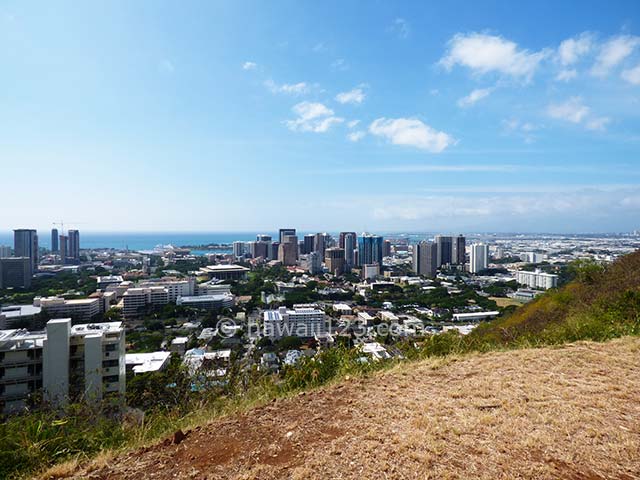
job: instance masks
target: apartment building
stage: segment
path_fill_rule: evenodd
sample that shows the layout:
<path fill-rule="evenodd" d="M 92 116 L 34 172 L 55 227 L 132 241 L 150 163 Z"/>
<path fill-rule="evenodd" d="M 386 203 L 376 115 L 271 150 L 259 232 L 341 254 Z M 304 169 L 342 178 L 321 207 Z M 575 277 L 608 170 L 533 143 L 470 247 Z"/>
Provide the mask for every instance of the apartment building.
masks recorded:
<path fill-rule="evenodd" d="M 100 298 L 92 298 L 69 300 L 59 297 L 35 297 L 33 304 L 36 307 L 40 307 L 43 311 L 52 317 L 63 318 L 69 317 L 77 321 L 89 321 L 94 317 L 101 313 L 103 305 Z"/>
<path fill-rule="evenodd" d="M 313 337 L 317 334 L 323 334 L 327 331 L 324 312 L 320 309 L 297 306 L 292 309 L 288 309 L 285 307 L 281 307 L 277 310 L 269 310 L 264 312 L 263 317 L 263 321 L 264 335 L 271 338 L 279 338 L 287 336 L 309 337 Z"/>
<path fill-rule="evenodd" d="M 147 306 L 154 306 L 165 305 L 169 303 L 168 296 L 168 290 L 162 286 L 156 286 L 152 287 L 142 287 L 130 288 L 122 295 L 123 317 L 127 319 L 138 317 Z"/>
<path fill-rule="evenodd" d="M 42 389 L 45 400 L 54 406 L 63 406 L 71 399 L 83 399 L 94 402 L 109 396 L 124 397 L 126 391 L 125 334 L 121 322 L 117 322 L 71 325 L 71 318 L 50 320 L 43 331 L 32 332 L 25 330 L 0 330 L 0 413 L 5 414 L 18 413 L 27 406 L 30 395 Z"/>
<path fill-rule="evenodd" d="M 534 271 L 516 271 L 516 281 L 520 284 L 533 288 L 544 289 L 544 290 L 557 287 L 558 281 L 558 275 L 545 273 L 538 269 Z"/>

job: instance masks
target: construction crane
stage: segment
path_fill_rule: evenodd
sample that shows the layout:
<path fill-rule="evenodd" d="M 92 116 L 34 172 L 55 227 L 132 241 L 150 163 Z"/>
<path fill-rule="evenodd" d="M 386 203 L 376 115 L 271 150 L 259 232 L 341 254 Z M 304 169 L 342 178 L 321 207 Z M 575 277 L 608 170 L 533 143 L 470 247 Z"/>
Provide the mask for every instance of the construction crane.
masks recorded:
<path fill-rule="evenodd" d="M 64 235 L 64 226 L 65 222 L 62 220 L 59 222 L 52 222 L 52 226 L 53 225 L 57 227 L 59 226 L 60 228 L 60 234 Z M 85 222 L 75 222 L 71 221 L 73 222 L 67 222 L 67 224 L 78 225 L 82 225 L 87 223 Z"/>

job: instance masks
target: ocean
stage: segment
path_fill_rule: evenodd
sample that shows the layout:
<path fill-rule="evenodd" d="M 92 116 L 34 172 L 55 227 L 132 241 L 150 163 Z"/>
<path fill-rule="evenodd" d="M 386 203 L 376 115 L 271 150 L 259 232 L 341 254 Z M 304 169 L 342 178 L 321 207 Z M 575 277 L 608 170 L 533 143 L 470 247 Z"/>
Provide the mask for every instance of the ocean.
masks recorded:
<path fill-rule="evenodd" d="M 234 241 L 249 241 L 256 240 L 256 234 L 272 235 L 274 239 L 278 239 L 278 233 L 264 232 L 251 233 L 247 232 L 213 232 L 209 233 L 201 232 L 192 233 L 184 232 L 120 232 L 116 233 L 100 232 L 86 232 L 80 231 L 80 245 L 82 249 L 101 248 L 127 249 L 137 251 L 150 250 L 159 245 L 166 245 L 181 246 L 188 245 L 195 246 L 213 243 L 222 244 L 230 244 Z M 50 232 L 38 231 L 39 246 L 50 248 L 51 244 L 51 237 Z M 0 245 L 13 246 L 13 232 L 0 232 Z"/>

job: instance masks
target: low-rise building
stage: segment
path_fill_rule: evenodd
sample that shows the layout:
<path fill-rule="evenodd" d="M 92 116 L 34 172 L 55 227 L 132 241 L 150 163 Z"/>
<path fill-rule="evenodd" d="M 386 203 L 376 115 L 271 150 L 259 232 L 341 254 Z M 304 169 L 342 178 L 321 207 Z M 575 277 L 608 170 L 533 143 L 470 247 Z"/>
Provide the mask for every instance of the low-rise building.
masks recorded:
<path fill-rule="evenodd" d="M 158 286 L 153 287 L 139 288 L 129 288 L 124 294 L 122 298 L 123 308 L 123 317 L 127 319 L 138 317 L 148 306 L 159 306 L 168 304 L 168 292 L 166 288 Z"/>
<path fill-rule="evenodd" d="M 101 305 L 101 300 L 98 298 L 92 298 L 68 300 L 61 297 L 35 297 L 33 305 L 41 308 L 43 312 L 52 317 L 62 318 L 69 317 L 77 321 L 89 321 L 96 316 L 100 314 L 102 310 Z"/>
<path fill-rule="evenodd" d="M 520 284 L 533 288 L 544 289 L 544 290 L 557 287 L 558 281 L 558 275 L 545 273 L 538 269 L 534 271 L 516 271 L 516 281 Z"/>
<path fill-rule="evenodd" d="M 160 371 L 167 367 L 170 361 L 171 352 L 159 351 L 158 352 L 142 353 L 126 354 L 125 359 L 126 367 L 127 371 L 135 374 L 139 374 Z"/>
<path fill-rule="evenodd" d="M 220 294 L 196 296 L 190 296 L 178 297 L 176 304 L 187 307 L 206 310 L 219 310 L 223 308 L 230 308 L 234 306 L 235 302 L 233 294 L 227 293 L 229 294 Z"/>
<path fill-rule="evenodd" d="M 232 280 L 237 281 L 246 279 L 249 268 L 238 265 L 211 265 L 211 266 L 200 267 L 199 273 L 206 276 L 210 279 L 215 278 L 219 280 Z"/>
<path fill-rule="evenodd" d="M 315 308 L 302 308 L 297 306 L 292 309 L 281 307 L 277 310 L 269 310 L 264 312 L 263 320 L 264 324 L 264 335 L 271 338 L 279 338 L 287 336 L 295 336 L 308 338 L 312 337 L 316 334 L 321 334 L 326 332 L 325 315 L 323 311 Z"/>

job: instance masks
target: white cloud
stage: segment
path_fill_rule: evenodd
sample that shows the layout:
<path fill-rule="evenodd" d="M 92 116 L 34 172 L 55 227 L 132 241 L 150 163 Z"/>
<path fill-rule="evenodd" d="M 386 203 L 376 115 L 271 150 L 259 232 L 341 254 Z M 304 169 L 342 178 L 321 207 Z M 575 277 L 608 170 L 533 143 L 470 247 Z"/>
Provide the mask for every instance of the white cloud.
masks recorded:
<path fill-rule="evenodd" d="M 491 87 L 484 89 L 475 89 L 468 95 L 459 99 L 457 103 L 459 107 L 463 108 L 468 107 L 473 105 L 477 102 L 489 96 L 492 91 Z"/>
<path fill-rule="evenodd" d="M 519 47 L 516 43 L 501 37 L 478 33 L 456 34 L 448 43 L 448 53 L 438 62 L 448 70 L 452 69 L 456 64 L 467 67 L 476 73 L 483 74 L 491 72 L 495 72 L 515 77 L 531 78 L 542 59 L 548 55 L 547 50 L 533 53 Z"/>
<path fill-rule="evenodd" d="M 608 74 L 611 69 L 615 67 L 632 53 L 635 48 L 640 44 L 640 37 L 625 35 L 620 35 L 609 40 L 602 46 L 594 64 L 591 70 L 591 74 L 598 76 L 604 76 Z"/>
<path fill-rule="evenodd" d="M 377 136 L 385 138 L 393 144 L 398 145 L 410 146 L 434 153 L 440 153 L 448 147 L 455 144 L 456 140 L 451 136 L 444 132 L 437 131 L 416 118 L 407 118 L 389 119 L 382 117 L 373 121 L 369 127 L 369 132 Z"/>
<path fill-rule="evenodd" d="M 356 131 L 348 134 L 347 137 L 350 141 L 355 142 L 357 142 L 366 136 L 366 132 L 364 131 Z"/>
<path fill-rule="evenodd" d="M 625 70 L 621 73 L 621 77 L 626 81 L 634 85 L 640 85 L 640 64 L 635 67 L 630 69 Z"/>
<path fill-rule="evenodd" d="M 322 133 L 327 131 L 334 125 L 344 122 L 343 118 L 334 116 L 334 111 L 320 103 L 310 102 L 305 101 L 295 105 L 292 110 L 298 117 L 293 120 L 289 120 L 285 122 L 288 128 L 293 131 L 310 132 Z"/>
<path fill-rule="evenodd" d="M 572 97 L 564 103 L 556 104 L 552 104 L 547 107 L 547 112 L 550 117 L 557 119 L 562 120 L 576 124 L 582 124 L 587 130 L 601 131 L 605 130 L 606 125 L 610 123 L 611 119 L 607 117 L 598 117 L 593 115 L 590 108 L 584 104 L 580 97 Z"/>
<path fill-rule="evenodd" d="M 566 102 L 559 104 L 552 104 L 547 107 L 547 112 L 550 117 L 567 121 L 573 123 L 580 123 L 590 114 L 590 109 L 582 103 L 582 99 L 579 97 L 572 97 Z"/>
<path fill-rule="evenodd" d="M 572 65 L 578 61 L 583 56 L 590 52 L 593 46 L 593 37 L 589 32 L 584 32 L 580 35 L 563 41 L 558 48 L 557 58 L 561 65 L 566 66 Z"/>
<path fill-rule="evenodd" d="M 342 71 L 348 70 L 349 66 L 345 59 L 340 58 L 342 59 L 337 59 L 331 64 L 331 68 L 335 70 Z"/>
<path fill-rule="evenodd" d="M 344 104 L 361 104 L 364 100 L 366 96 L 362 88 L 355 88 L 349 91 L 339 93 L 335 98 L 339 103 Z"/>
<path fill-rule="evenodd" d="M 257 68 L 257 64 L 253 62 L 249 61 L 245 61 L 242 66 L 243 70 L 254 70 Z"/>
<path fill-rule="evenodd" d="M 505 134 L 513 134 L 522 138 L 524 142 L 529 144 L 534 142 L 536 138 L 533 133 L 540 129 L 540 126 L 533 124 L 529 122 L 522 122 L 514 118 L 510 119 L 501 121 Z"/>
<path fill-rule="evenodd" d="M 577 76 L 577 71 L 574 69 L 563 69 L 557 74 L 556 79 L 556 80 L 560 81 L 564 81 L 566 82 L 573 79 Z"/>
<path fill-rule="evenodd" d="M 395 18 L 391 26 L 386 29 L 393 33 L 402 39 L 406 39 L 411 33 L 411 28 L 409 24 L 405 19 L 401 18 Z"/>
<path fill-rule="evenodd" d="M 317 43 L 312 49 L 314 52 L 319 53 L 323 53 L 327 51 L 327 49 L 323 42 L 319 42 L 321 43 Z"/>
<path fill-rule="evenodd" d="M 610 123 L 610 119 L 607 117 L 596 117 L 588 120 L 585 126 L 588 130 L 603 131 L 606 129 L 606 125 Z"/>
<path fill-rule="evenodd" d="M 360 122 L 360 120 L 352 120 L 347 123 L 347 125 L 349 128 L 353 128 L 357 126 Z"/>
<path fill-rule="evenodd" d="M 305 82 L 301 82 L 294 84 L 283 84 L 279 85 L 270 79 L 265 82 L 265 86 L 274 94 L 280 93 L 292 95 L 299 95 L 303 94 L 308 93 L 311 89 L 310 85 Z"/>

